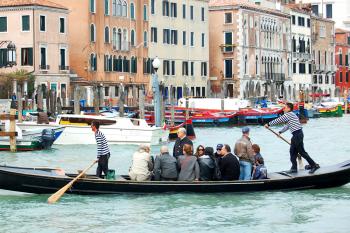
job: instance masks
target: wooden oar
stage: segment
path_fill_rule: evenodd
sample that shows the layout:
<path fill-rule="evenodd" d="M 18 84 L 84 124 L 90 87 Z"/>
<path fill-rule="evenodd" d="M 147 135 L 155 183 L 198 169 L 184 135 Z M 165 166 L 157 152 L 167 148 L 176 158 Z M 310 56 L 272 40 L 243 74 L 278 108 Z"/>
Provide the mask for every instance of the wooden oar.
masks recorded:
<path fill-rule="evenodd" d="M 60 199 L 60 197 L 64 195 L 64 194 L 73 184 L 75 182 L 89 170 L 97 161 L 95 160 L 90 166 L 86 168 L 75 178 L 66 185 L 59 190 L 55 193 L 51 195 L 48 199 L 48 203 L 51 204 L 52 204 L 56 202 Z"/>
<path fill-rule="evenodd" d="M 266 128 L 269 130 L 273 133 L 278 137 L 290 145 L 291 145 L 291 142 L 290 142 L 279 134 L 273 130 L 269 127 Z M 304 166 L 301 155 L 298 153 L 297 159 L 298 158 L 299 169 L 303 169 L 304 167 Z"/>

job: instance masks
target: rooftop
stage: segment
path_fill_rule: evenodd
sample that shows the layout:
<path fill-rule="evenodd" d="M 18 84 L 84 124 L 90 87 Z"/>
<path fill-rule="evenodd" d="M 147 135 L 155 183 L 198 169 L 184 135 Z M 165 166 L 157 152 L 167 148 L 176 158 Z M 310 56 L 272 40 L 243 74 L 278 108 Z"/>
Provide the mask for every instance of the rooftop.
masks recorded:
<path fill-rule="evenodd" d="M 222 7 L 234 7 L 248 9 L 265 12 L 268 13 L 281 15 L 287 17 L 290 15 L 284 13 L 280 11 L 265 7 L 260 6 L 248 1 L 249 0 L 210 0 L 209 5 L 210 8 L 213 9 L 219 9 Z"/>
<path fill-rule="evenodd" d="M 0 7 L 9 7 L 28 6 L 41 6 L 53 8 L 68 10 L 69 9 L 63 6 L 52 2 L 47 0 L 1 0 L 0 3 Z"/>
<path fill-rule="evenodd" d="M 350 31 L 338 28 L 335 30 L 336 35 L 337 34 L 343 34 L 350 33 Z"/>

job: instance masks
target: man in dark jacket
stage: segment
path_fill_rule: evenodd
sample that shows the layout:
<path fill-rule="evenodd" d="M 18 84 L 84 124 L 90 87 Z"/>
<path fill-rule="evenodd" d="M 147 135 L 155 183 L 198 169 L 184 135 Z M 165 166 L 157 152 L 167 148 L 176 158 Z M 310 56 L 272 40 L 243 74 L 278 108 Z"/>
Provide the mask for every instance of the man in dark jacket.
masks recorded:
<path fill-rule="evenodd" d="M 178 174 L 177 169 L 177 162 L 176 158 L 175 158 L 169 154 L 168 147 L 166 146 L 162 146 L 160 151 L 161 153 L 160 155 L 156 157 L 154 165 L 153 174 L 154 172 L 154 179 L 157 181 L 167 181 L 171 180 L 176 181 L 177 179 Z"/>
<path fill-rule="evenodd" d="M 193 146 L 193 144 L 191 140 L 186 136 L 186 129 L 184 128 L 179 128 L 177 133 L 178 137 L 175 143 L 173 150 L 173 156 L 177 158 L 178 156 L 183 155 L 183 147 L 185 144 L 189 144 L 189 145 Z"/>
<path fill-rule="evenodd" d="M 231 149 L 229 145 L 225 144 L 224 144 L 221 150 L 221 156 L 222 156 L 219 163 L 221 174 L 222 180 L 237 180 L 239 179 L 240 171 L 240 165 L 238 159 L 231 153 Z"/>

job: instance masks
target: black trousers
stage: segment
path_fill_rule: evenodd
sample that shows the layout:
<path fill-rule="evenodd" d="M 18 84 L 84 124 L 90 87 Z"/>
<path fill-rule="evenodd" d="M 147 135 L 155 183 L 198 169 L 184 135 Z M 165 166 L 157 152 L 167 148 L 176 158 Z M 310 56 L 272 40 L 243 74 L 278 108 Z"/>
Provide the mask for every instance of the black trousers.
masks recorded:
<path fill-rule="evenodd" d="M 307 152 L 305 151 L 304 146 L 303 140 L 304 136 L 302 131 L 300 128 L 300 130 L 293 132 L 293 135 L 291 140 L 290 153 L 290 160 L 292 164 L 292 169 L 297 169 L 297 157 L 299 153 L 307 162 L 308 162 L 311 167 L 315 166 L 316 164 L 313 159 L 309 156 Z"/>
<path fill-rule="evenodd" d="M 100 156 L 98 160 L 98 165 L 96 171 L 96 176 L 102 178 L 103 178 L 102 173 L 103 172 L 105 176 L 107 175 L 108 171 L 108 162 L 110 155 L 110 153 L 108 153 L 108 154 Z"/>

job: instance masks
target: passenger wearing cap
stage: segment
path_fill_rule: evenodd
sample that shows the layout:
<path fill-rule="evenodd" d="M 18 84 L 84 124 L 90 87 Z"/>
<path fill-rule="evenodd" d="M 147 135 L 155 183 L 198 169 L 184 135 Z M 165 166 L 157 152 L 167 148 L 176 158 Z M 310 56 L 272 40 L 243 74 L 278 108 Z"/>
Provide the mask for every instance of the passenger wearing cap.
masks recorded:
<path fill-rule="evenodd" d="M 193 148 L 193 143 L 186 135 L 186 129 L 184 128 L 179 128 L 177 133 L 178 137 L 175 143 L 173 150 L 173 156 L 176 158 L 181 155 L 183 155 L 183 148 L 185 144 L 191 145 Z"/>
<path fill-rule="evenodd" d="M 235 144 L 234 152 L 237 157 L 239 158 L 240 168 L 240 180 L 250 180 L 251 178 L 252 167 L 255 161 L 254 154 L 252 147 L 252 144 L 249 137 L 249 133 L 250 129 L 247 127 L 243 127 L 242 130 L 242 136 Z"/>
<path fill-rule="evenodd" d="M 215 158 L 218 159 L 221 157 L 222 150 L 223 146 L 223 144 L 217 144 L 216 148 L 216 152 L 214 154 Z"/>

